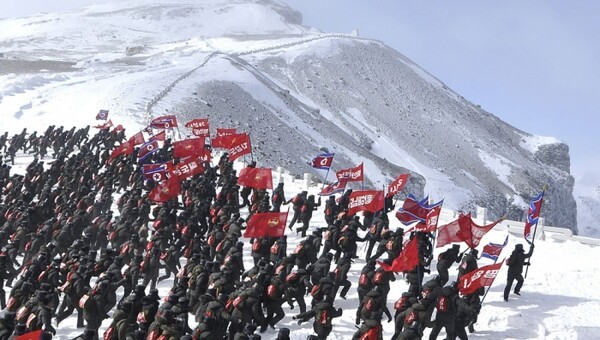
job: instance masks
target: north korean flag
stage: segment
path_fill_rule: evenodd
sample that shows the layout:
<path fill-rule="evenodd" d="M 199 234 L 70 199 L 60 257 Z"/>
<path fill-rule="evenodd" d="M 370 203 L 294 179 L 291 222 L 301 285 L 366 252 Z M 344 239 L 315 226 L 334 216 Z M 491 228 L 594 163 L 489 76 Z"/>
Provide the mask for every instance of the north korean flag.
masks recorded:
<path fill-rule="evenodd" d="M 328 170 L 329 170 L 333 161 L 334 155 L 333 153 L 324 153 L 326 154 L 321 154 L 317 156 L 312 159 L 311 164 L 313 168 Z"/>

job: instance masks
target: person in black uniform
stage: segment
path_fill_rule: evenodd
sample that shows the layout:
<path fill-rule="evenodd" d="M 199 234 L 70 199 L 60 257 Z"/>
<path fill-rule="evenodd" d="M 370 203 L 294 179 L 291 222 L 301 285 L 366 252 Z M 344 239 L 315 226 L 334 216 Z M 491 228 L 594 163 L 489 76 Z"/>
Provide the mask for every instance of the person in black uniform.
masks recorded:
<path fill-rule="evenodd" d="M 530 265 L 525 260 L 531 257 L 534 249 L 534 244 L 531 244 L 529 253 L 525 254 L 522 244 L 517 244 L 514 250 L 511 255 L 507 261 L 508 268 L 507 279 L 507 284 L 504 291 L 504 300 L 508 302 L 508 299 L 513 282 L 516 278 L 517 282 L 514 291 L 515 294 L 520 295 L 520 290 L 523 284 L 524 280 L 522 273 L 524 265 Z"/>

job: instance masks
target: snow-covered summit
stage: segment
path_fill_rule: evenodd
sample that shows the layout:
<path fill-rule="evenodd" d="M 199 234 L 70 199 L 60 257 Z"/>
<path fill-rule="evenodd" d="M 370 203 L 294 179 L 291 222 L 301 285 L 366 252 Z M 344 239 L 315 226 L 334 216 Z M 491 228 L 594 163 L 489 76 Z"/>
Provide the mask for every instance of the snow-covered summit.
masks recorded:
<path fill-rule="evenodd" d="M 577 230 L 568 148 L 563 142 L 539 139 L 512 127 L 463 98 L 401 54 L 379 42 L 350 35 L 319 32 L 301 25 L 301 15 L 280 2 L 268 0 L 229 1 L 171 1 L 149 3 L 130 1 L 90 6 L 79 12 L 37 15 L 29 18 L 0 20 L 0 98 L 2 121 L 10 130 L 20 131 L 33 119 L 43 124 L 55 124 L 67 116 L 76 125 L 89 124 L 87 117 L 102 109 L 109 109 L 115 121 L 134 131 L 147 123 L 149 117 L 169 111 L 184 119 L 208 115 L 213 127 L 233 127 L 250 132 L 257 157 L 265 165 L 282 166 L 296 173 L 315 171 L 305 164 L 324 145 L 336 153 L 334 171 L 364 162 L 368 186 L 380 187 L 402 172 L 410 171 L 413 175 L 408 189 L 418 196 L 430 195 L 435 200 L 443 198 L 451 209 L 472 209 L 475 205 L 488 206 L 492 218 L 508 213 L 510 218 L 519 219 L 528 202 L 545 184 L 549 185 L 543 214 L 549 224 Z"/>

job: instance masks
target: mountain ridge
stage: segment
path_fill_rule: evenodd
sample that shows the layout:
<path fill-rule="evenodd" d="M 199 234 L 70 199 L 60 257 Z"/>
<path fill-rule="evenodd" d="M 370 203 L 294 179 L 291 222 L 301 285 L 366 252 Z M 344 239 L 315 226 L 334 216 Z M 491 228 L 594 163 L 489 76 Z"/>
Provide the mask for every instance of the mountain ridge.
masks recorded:
<path fill-rule="evenodd" d="M 297 173 L 313 171 L 306 163 L 322 146 L 337 152 L 334 166 L 338 169 L 365 162 L 367 185 L 381 187 L 401 172 L 411 171 L 413 175 L 408 190 L 419 196 L 431 195 L 434 199 L 443 198 L 452 209 L 472 209 L 476 204 L 490 208 L 490 217 L 497 218 L 506 214 L 513 219 L 521 220 L 529 199 L 549 183 L 543 215 L 548 223 L 577 231 L 576 205 L 573 196 L 573 178 L 569 172 L 568 145 L 552 139 L 532 148 L 528 141 L 536 137 L 512 127 L 468 101 L 404 56 L 380 42 L 349 35 L 319 33 L 300 25 L 301 15 L 276 1 L 239 1 L 234 3 L 212 0 L 200 5 L 184 1 L 138 6 L 139 2 L 92 6 L 80 13 L 72 13 L 56 19 L 57 15 L 36 16 L 25 31 L 11 40 L 3 36 L 0 45 L 7 56 L 76 61 L 77 70 L 68 74 L 24 74 L 11 80 L 10 100 L 0 99 L 0 107 L 14 113 L 15 125 L 21 116 L 37 115 L 46 119 L 49 112 L 56 110 L 95 109 L 108 106 L 131 126 L 140 126 L 147 122 L 147 113 L 159 115 L 166 110 L 176 113 L 183 119 L 195 116 L 210 116 L 212 126 L 234 126 L 251 133 L 259 161 L 270 166 L 281 165 Z M 244 10 L 264 19 L 263 23 L 235 21 Z M 41 27 L 51 31 L 49 40 L 40 39 L 34 32 Z M 48 105 L 48 100 L 67 97 L 73 102 Z M 105 27 L 88 27 L 99 19 L 112 24 Z M 26 91 L 42 91 L 36 98 L 23 96 Z M 80 99 L 71 99 L 85 90 L 92 90 Z M 80 42 L 84 47 L 78 50 L 68 49 Z M 85 34 L 76 29 L 83 21 Z M 2 21 L 1 25 L 15 25 L 13 21 Z M 66 90 L 76 83 L 79 90 Z M 25 83 L 25 91 L 17 83 Z"/>

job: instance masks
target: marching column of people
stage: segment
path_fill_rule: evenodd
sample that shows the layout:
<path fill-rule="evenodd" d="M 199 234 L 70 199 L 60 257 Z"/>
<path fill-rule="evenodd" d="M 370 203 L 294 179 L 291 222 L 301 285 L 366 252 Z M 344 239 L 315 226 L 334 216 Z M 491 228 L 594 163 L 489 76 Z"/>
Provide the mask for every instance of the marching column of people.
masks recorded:
<path fill-rule="evenodd" d="M 409 288 L 394 305 L 395 315 L 388 308 L 388 295 L 397 278 L 393 272 L 386 272 L 377 260 L 389 265 L 402 252 L 405 234 L 403 229 L 390 230 L 387 210 L 366 215 L 362 224 L 357 216 L 348 216 L 350 189 L 338 201 L 331 195 L 324 203 L 325 228 L 315 228 L 311 225 L 312 215 L 322 204 L 305 190 L 286 201 L 282 182 L 271 193 L 246 187 L 240 191 L 235 170 L 226 156 L 220 158 L 216 167 L 204 163 L 205 172 L 182 182 L 182 198 L 154 205 L 147 193 L 158 184 L 141 173 L 136 151 L 109 161 L 111 148 L 126 141 L 124 133 L 102 129 L 89 138 L 89 128 L 66 130 L 52 125 L 42 134 L 22 132 L 9 139 L 7 134 L 0 136 L 0 189 L 0 303 L 6 311 L 0 321 L 0 340 L 42 329 L 48 337 L 57 332 L 55 326 L 77 313 L 77 327 L 84 329 L 77 339 L 259 339 L 269 328 L 278 330 L 277 339 L 289 339 L 289 329 L 280 325 L 285 316 L 284 305 L 299 312 L 291 317 L 300 324 L 311 320 L 315 339 L 326 339 L 335 328 L 335 319 L 343 314 L 338 297 L 345 300 L 353 288 L 358 292 L 355 339 L 383 339 L 383 316 L 396 325 L 393 339 L 420 339 L 426 327 L 432 328 L 429 338 L 434 340 L 443 328 L 449 338 L 467 339 L 466 326 L 472 333 L 481 305 L 481 292 L 459 297 L 455 282 L 450 284 L 449 267 L 460 262 L 458 277 L 477 269 L 477 254 L 475 250 L 463 256 L 456 245 L 441 253 L 436 264 L 439 273 L 422 284 L 433 259 L 432 234 L 413 231 L 407 239 L 417 238 L 419 245 L 419 264 L 414 270 L 404 273 Z M 289 252 L 286 237 L 262 237 L 244 241 L 241 236 L 247 222 L 242 213 L 276 212 L 290 202 L 294 207 L 288 228 L 299 223 L 300 242 Z M 522 247 L 513 251 L 505 296 L 507 300 L 513 281 L 518 280 L 514 292 L 518 295 L 522 285 L 521 271 L 531 253 L 523 254 Z M 34 158 L 24 175 L 11 174 L 11 165 L 20 152 L 32 154 Z M 162 150 L 147 157 L 142 163 L 170 161 L 173 157 L 169 141 Z M 352 265 L 366 259 L 355 287 L 348 277 Z M 173 276 L 173 284 L 166 296 L 160 297 L 156 287 Z M 366 258 L 357 257 L 359 242 L 366 242 Z M 244 251 L 253 257 L 254 266 L 245 269 Z M 103 336 L 97 332 L 106 318 L 112 319 Z M 49 154 L 47 148 L 52 148 L 53 161 L 44 163 Z M 118 297 L 118 287 L 123 287 L 123 296 Z M 196 326 L 190 328 L 190 314 Z"/>

